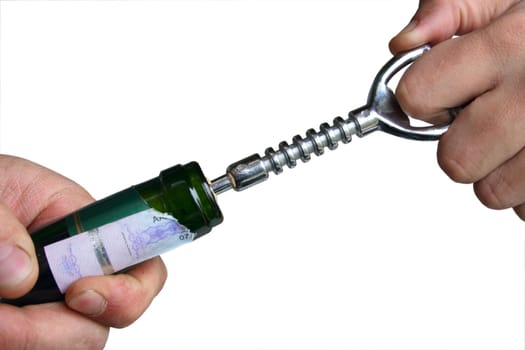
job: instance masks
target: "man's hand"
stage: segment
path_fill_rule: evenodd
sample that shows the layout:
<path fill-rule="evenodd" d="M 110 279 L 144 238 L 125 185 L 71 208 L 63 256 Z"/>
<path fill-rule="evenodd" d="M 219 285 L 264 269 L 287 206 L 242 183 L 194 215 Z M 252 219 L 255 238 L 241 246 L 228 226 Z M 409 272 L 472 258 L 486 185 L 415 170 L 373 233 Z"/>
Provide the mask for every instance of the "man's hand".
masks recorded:
<path fill-rule="evenodd" d="M 438 160 L 441 167 L 453 180 L 463 183 L 473 183 L 476 194 L 482 203 L 493 209 L 513 208 L 521 219 L 525 220 L 525 12 L 525 2 L 505 0 L 421 0 L 419 9 L 410 24 L 390 42 L 391 52 L 398 53 L 428 43 L 436 46 L 410 67 L 400 81 L 396 94 L 403 109 L 409 114 L 428 121 L 449 108 L 466 105 L 440 141 L 438 149 Z M 454 35 L 460 36 L 451 40 Z"/>
<path fill-rule="evenodd" d="M 167 275 L 166 268 L 160 258 L 155 258 L 138 265 L 124 274 L 108 276 L 83 278 L 70 286 L 65 296 L 66 303 L 53 303 L 27 306 L 21 308 L 0 304 L 0 349 L 98 349 L 103 348 L 109 334 L 109 327 L 124 327 L 135 321 L 145 310 L 163 286 Z M 23 159 L 0 155 L 0 297 L 13 298 L 21 296 L 29 291 L 35 282 L 38 275 L 38 268 L 33 245 L 27 230 L 35 227 L 39 227 L 90 203 L 94 200 L 84 189 L 72 181 L 50 170 Z"/>

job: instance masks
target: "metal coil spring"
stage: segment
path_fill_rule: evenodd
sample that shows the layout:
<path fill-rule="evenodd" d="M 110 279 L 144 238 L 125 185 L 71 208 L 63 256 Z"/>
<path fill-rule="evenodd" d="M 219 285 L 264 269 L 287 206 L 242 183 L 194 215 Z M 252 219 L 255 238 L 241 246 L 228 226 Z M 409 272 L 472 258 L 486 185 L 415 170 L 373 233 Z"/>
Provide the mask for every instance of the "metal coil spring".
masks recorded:
<path fill-rule="evenodd" d="M 352 135 L 356 133 L 356 125 L 352 117 L 345 120 L 340 117 L 336 117 L 333 122 L 333 126 L 326 123 L 321 124 L 318 132 L 313 129 L 307 130 L 304 138 L 299 135 L 294 136 L 290 145 L 286 141 L 280 142 L 276 152 L 272 147 L 266 148 L 265 155 L 262 160 L 276 175 L 283 171 L 284 164 L 290 168 L 295 167 L 298 159 L 306 162 L 310 160 L 312 153 L 318 156 L 323 155 L 325 147 L 331 150 L 335 150 L 340 142 L 347 144 L 352 140 Z"/>

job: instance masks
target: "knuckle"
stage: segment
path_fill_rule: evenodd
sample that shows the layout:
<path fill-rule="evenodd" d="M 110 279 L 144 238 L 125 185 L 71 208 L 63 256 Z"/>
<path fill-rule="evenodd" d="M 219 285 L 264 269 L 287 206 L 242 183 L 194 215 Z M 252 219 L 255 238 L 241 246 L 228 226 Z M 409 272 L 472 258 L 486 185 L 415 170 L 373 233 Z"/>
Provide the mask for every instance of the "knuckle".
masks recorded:
<path fill-rule="evenodd" d="M 473 161 L 470 158 L 467 153 L 456 149 L 451 150 L 447 145 L 447 143 L 442 140 L 439 144 L 438 149 L 438 162 L 443 171 L 454 181 L 460 183 L 474 183 L 477 179 L 477 168 Z M 445 138 L 446 134 L 442 137 Z"/>
<path fill-rule="evenodd" d="M 498 175 L 493 175 L 479 181 L 474 184 L 474 191 L 479 200 L 487 207 L 493 209 L 505 209 L 511 207 L 511 190 L 508 184 L 505 182 L 503 177 Z"/>

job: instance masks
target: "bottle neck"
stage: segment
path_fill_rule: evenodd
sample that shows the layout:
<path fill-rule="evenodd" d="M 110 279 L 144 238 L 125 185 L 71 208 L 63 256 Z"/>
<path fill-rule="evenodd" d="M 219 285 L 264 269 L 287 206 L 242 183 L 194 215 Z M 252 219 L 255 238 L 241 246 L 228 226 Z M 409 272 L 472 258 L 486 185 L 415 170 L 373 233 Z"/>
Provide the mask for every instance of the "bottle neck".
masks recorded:
<path fill-rule="evenodd" d="M 223 219 L 222 214 L 216 200 L 216 197 L 197 162 L 193 162 L 183 165 L 177 165 L 162 171 L 159 176 L 135 186 L 135 189 L 148 205 L 155 209 L 173 216 L 180 223 L 196 234 L 197 238 L 211 231 L 211 229 L 221 223 Z"/>

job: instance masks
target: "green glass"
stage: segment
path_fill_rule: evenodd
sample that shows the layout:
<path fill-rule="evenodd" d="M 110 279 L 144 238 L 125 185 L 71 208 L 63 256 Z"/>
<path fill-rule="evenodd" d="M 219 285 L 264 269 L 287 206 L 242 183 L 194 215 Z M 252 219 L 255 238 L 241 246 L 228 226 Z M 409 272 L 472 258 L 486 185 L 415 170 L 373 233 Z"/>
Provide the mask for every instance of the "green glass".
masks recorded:
<path fill-rule="evenodd" d="M 17 305 L 35 304 L 63 300 L 63 295 L 60 291 L 54 278 L 45 254 L 44 247 L 48 245 L 80 233 L 88 231 L 151 208 L 170 215 L 196 235 L 195 239 L 211 231 L 212 228 L 222 222 L 223 217 L 213 192 L 198 163 L 191 162 L 184 165 L 177 165 L 162 171 L 159 176 L 114 194 L 78 210 L 32 233 L 31 236 L 35 246 L 39 267 L 39 277 L 33 289 L 21 298 L 8 300 L 3 298 L 1 302 Z M 93 249 L 91 246 L 85 249 Z"/>

